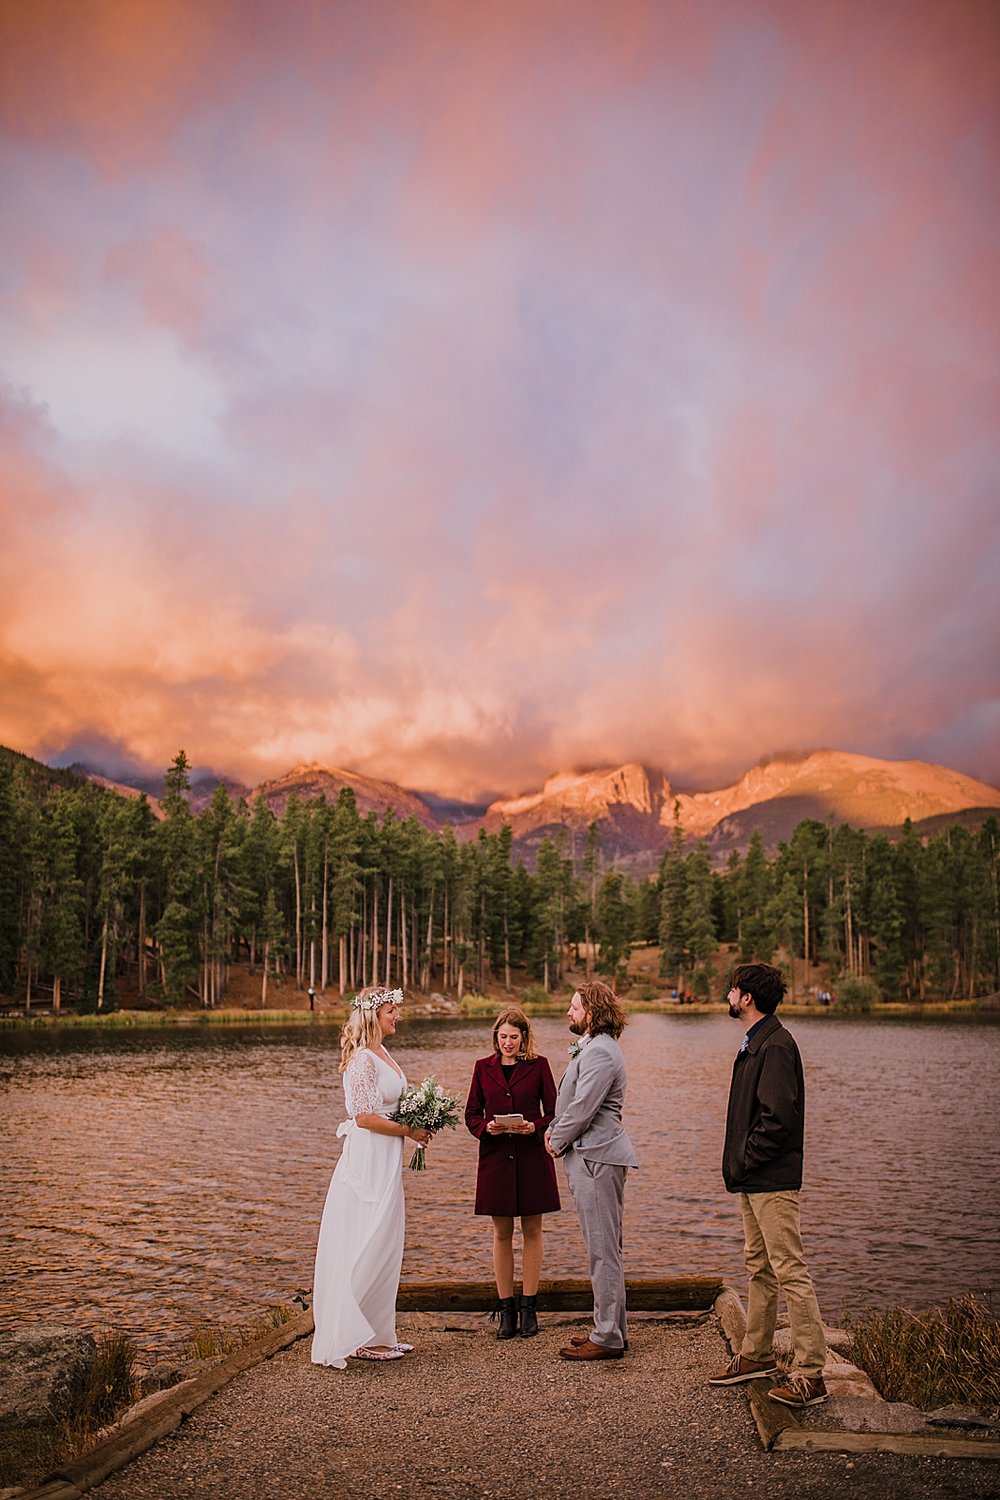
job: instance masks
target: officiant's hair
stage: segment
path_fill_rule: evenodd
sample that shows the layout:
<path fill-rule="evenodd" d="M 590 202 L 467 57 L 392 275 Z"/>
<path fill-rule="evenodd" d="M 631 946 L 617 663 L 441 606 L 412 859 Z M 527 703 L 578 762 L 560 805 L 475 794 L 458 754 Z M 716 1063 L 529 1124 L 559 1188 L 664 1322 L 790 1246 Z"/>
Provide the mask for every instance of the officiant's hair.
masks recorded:
<path fill-rule="evenodd" d="M 495 1055 L 500 1056 L 500 1050 L 497 1038 L 499 1029 L 504 1025 L 509 1025 L 518 1029 L 522 1037 L 521 1055 L 526 1059 L 535 1058 L 534 1036 L 530 1021 L 524 1012 L 516 1007 L 508 1007 L 497 1016 L 492 1029 L 492 1042 Z"/>
<path fill-rule="evenodd" d="M 593 980 L 578 986 L 578 992 L 589 1019 L 588 1030 L 591 1036 L 606 1034 L 616 1038 L 620 1036 L 627 1022 L 626 1014 L 618 998 L 608 985 L 598 980 Z"/>
<path fill-rule="evenodd" d="M 348 1018 L 341 1031 L 341 1060 L 338 1072 L 343 1073 L 357 1050 L 378 1047 L 382 1040 L 382 1035 L 377 1018 L 379 1007 L 365 1009 L 357 1003 L 382 993 L 386 995 L 385 1003 L 394 1003 L 389 993 L 380 986 L 370 986 L 358 992 Z"/>

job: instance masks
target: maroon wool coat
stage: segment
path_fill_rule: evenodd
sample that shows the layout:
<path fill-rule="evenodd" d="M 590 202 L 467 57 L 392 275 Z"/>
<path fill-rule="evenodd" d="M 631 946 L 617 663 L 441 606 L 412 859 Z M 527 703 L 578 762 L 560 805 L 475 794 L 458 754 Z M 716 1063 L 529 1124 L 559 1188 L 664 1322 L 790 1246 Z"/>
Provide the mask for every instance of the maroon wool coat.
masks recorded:
<path fill-rule="evenodd" d="M 479 1162 L 475 1208 L 475 1214 L 515 1217 L 559 1211 L 560 1203 L 554 1163 L 545 1148 L 544 1135 L 554 1116 L 556 1090 L 549 1064 L 543 1056 L 517 1062 L 508 1084 L 496 1055 L 476 1061 L 465 1114 L 468 1130 L 479 1139 Z M 520 1113 L 535 1125 L 535 1135 L 489 1134 L 485 1127 L 497 1114 Z"/>

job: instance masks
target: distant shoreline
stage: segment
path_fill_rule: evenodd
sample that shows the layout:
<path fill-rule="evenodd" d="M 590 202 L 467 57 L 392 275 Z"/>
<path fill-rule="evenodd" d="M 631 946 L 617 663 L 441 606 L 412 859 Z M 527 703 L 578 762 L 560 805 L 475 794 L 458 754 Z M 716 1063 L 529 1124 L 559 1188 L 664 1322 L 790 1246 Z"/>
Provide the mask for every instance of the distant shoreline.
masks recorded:
<path fill-rule="evenodd" d="M 0 1017 L 0 1029 L 155 1029 L 170 1027 L 230 1026 L 234 1027 L 342 1025 L 348 1013 L 348 1005 L 326 1005 L 315 1011 L 220 1007 L 216 1009 L 116 1010 L 101 1014 L 52 1013 L 16 1014 Z M 810 1004 L 783 1004 L 779 1013 L 784 1017 L 858 1020 L 971 1019 L 1000 1021 L 1000 1008 L 994 996 L 979 1000 L 927 1002 L 919 1006 L 897 1002 L 875 1002 L 865 1010 Z M 503 1002 L 478 997 L 471 1003 L 446 1002 L 444 1006 L 407 1002 L 407 1019 L 414 1021 L 457 1021 L 490 1017 L 502 1008 Z M 674 1000 L 624 1001 L 624 1008 L 630 1016 L 645 1014 L 671 1015 L 679 1019 L 725 1014 L 720 1003 L 681 1004 Z M 549 1005 L 521 1001 L 522 1008 L 533 1017 L 564 1017 L 566 1007 L 561 1001 Z M 517 1004 L 516 996 L 508 1003 Z"/>

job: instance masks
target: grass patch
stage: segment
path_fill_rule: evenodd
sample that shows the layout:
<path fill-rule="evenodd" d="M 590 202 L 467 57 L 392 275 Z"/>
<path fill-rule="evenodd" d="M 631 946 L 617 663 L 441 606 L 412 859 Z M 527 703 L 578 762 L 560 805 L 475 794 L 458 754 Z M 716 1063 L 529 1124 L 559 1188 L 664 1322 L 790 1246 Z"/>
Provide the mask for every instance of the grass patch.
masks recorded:
<path fill-rule="evenodd" d="M 195 1327 L 184 1343 L 184 1356 L 188 1359 L 208 1359 L 227 1354 L 254 1342 L 266 1334 L 290 1321 L 296 1314 L 295 1310 L 283 1304 L 272 1304 L 260 1315 L 248 1323 L 227 1327 L 219 1325 L 201 1324 Z"/>
<path fill-rule="evenodd" d="M 489 996 L 472 991 L 468 991 L 463 994 L 460 1004 L 460 1015 L 477 1017 L 495 1015 L 501 1007 L 496 1000 Z M 517 1003 L 512 997 L 510 1004 Z"/>
<path fill-rule="evenodd" d="M 202 1010 L 120 1011 L 79 1015 L 72 1012 L 23 1016 L 0 1017 L 0 1028 L 38 1029 L 61 1028 L 112 1029 L 186 1027 L 206 1025 L 223 1026 L 309 1025 L 330 1023 L 343 1024 L 347 1011 L 339 1006 L 335 1009 L 326 1006 L 322 1012 L 239 1009 Z"/>
<path fill-rule="evenodd" d="M 101 1429 L 112 1422 L 137 1400 L 136 1347 L 127 1335 L 112 1329 L 97 1335 L 95 1358 L 87 1384 L 71 1405 L 53 1415 L 52 1421 L 44 1426 L 4 1428 L 0 1433 L 0 1487 L 33 1485 L 66 1460 L 83 1452 Z"/>
<path fill-rule="evenodd" d="M 853 1338 L 846 1357 L 869 1375 L 885 1400 L 906 1402 L 925 1411 L 949 1404 L 967 1405 L 991 1414 L 1000 1414 L 1000 1317 L 993 1311 L 992 1300 L 968 1294 L 950 1300 L 942 1307 L 915 1313 L 900 1307 L 881 1313 L 866 1313 L 844 1321 Z"/>

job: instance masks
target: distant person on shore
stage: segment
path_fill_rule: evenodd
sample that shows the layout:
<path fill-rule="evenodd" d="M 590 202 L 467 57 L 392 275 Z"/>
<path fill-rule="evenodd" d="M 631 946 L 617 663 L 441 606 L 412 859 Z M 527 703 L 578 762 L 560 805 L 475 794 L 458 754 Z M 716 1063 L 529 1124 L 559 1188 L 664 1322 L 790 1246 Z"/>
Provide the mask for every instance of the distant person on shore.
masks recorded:
<path fill-rule="evenodd" d="M 479 1162 L 474 1213 L 491 1216 L 493 1228 L 493 1262 L 499 1302 L 499 1339 L 534 1336 L 538 1331 L 536 1303 L 543 1253 L 542 1215 L 561 1209 L 554 1163 L 544 1148 L 545 1132 L 553 1118 L 557 1090 L 547 1059 L 536 1054 L 531 1022 L 521 1010 L 513 1006 L 501 1012 L 492 1027 L 492 1055 L 476 1061 L 465 1113 L 466 1127 L 479 1141 Z M 513 1222 L 520 1217 L 522 1236 L 522 1291 L 518 1310 L 514 1296 Z M 519 1115 L 521 1120 L 503 1123 L 496 1117 Z"/>
<path fill-rule="evenodd" d="M 625 1183 L 628 1169 L 638 1167 L 634 1149 L 621 1121 L 628 1077 L 618 1040 L 627 1021 L 616 994 L 602 981 L 589 981 L 573 994 L 568 1013 L 571 1030 L 580 1040 L 571 1047 L 571 1060 L 558 1088 L 554 1120 L 545 1140 L 550 1155 L 565 1158 L 567 1177 L 576 1207 L 589 1259 L 594 1298 L 593 1329 L 589 1335 L 576 1336 L 559 1352 L 562 1358 L 580 1360 L 620 1359 L 628 1347 L 622 1232 Z"/>
<path fill-rule="evenodd" d="M 765 964 L 751 963 L 735 967 L 727 1000 L 730 1015 L 747 1029 L 734 1065 L 728 1105 L 722 1172 L 727 1190 L 740 1196 L 745 1238 L 744 1254 L 749 1275 L 747 1324 L 742 1346 L 725 1369 L 709 1378 L 712 1385 L 732 1385 L 779 1374 L 772 1349 L 780 1290 L 785 1296 L 793 1343 L 793 1363 L 787 1382 L 770 1390 L 770 1399 L 799 1410 L 827 1400 L 823 1371 L 826 1360 L 826 1342 L 820 1310 L 804 1258 L 800 1230 L 799 1191 L 802 1183 L 805 1093 L 802 1064 L 796 1043 L 774 1014 L 787 989 L 779 970 Z"/>
<path fill-rule="evenodd" d="M 404 1244 L 405 1214 L 401 1165 L 403 1139 L 407 1136 L 424 1145 L 429 1133 L 389 1119 L 407 1080 L 386 1049 L 384 1041 L 395 1033 L 402 991 L 368 987 L 356 994 L 349 1017 L 341 1032 L 341 1062 L 348 1119 L 339 1126 L 337 1135 L 346 1139 L 326 1197 L 316 1254 L 313 1299 L 314 1329 L 311 1362 L 343 1369 L 349 1356 L 374 1360 L 396 1359 L 411 1351 L 412 1346 L 396 1342 L 395 1313 Z"/>

